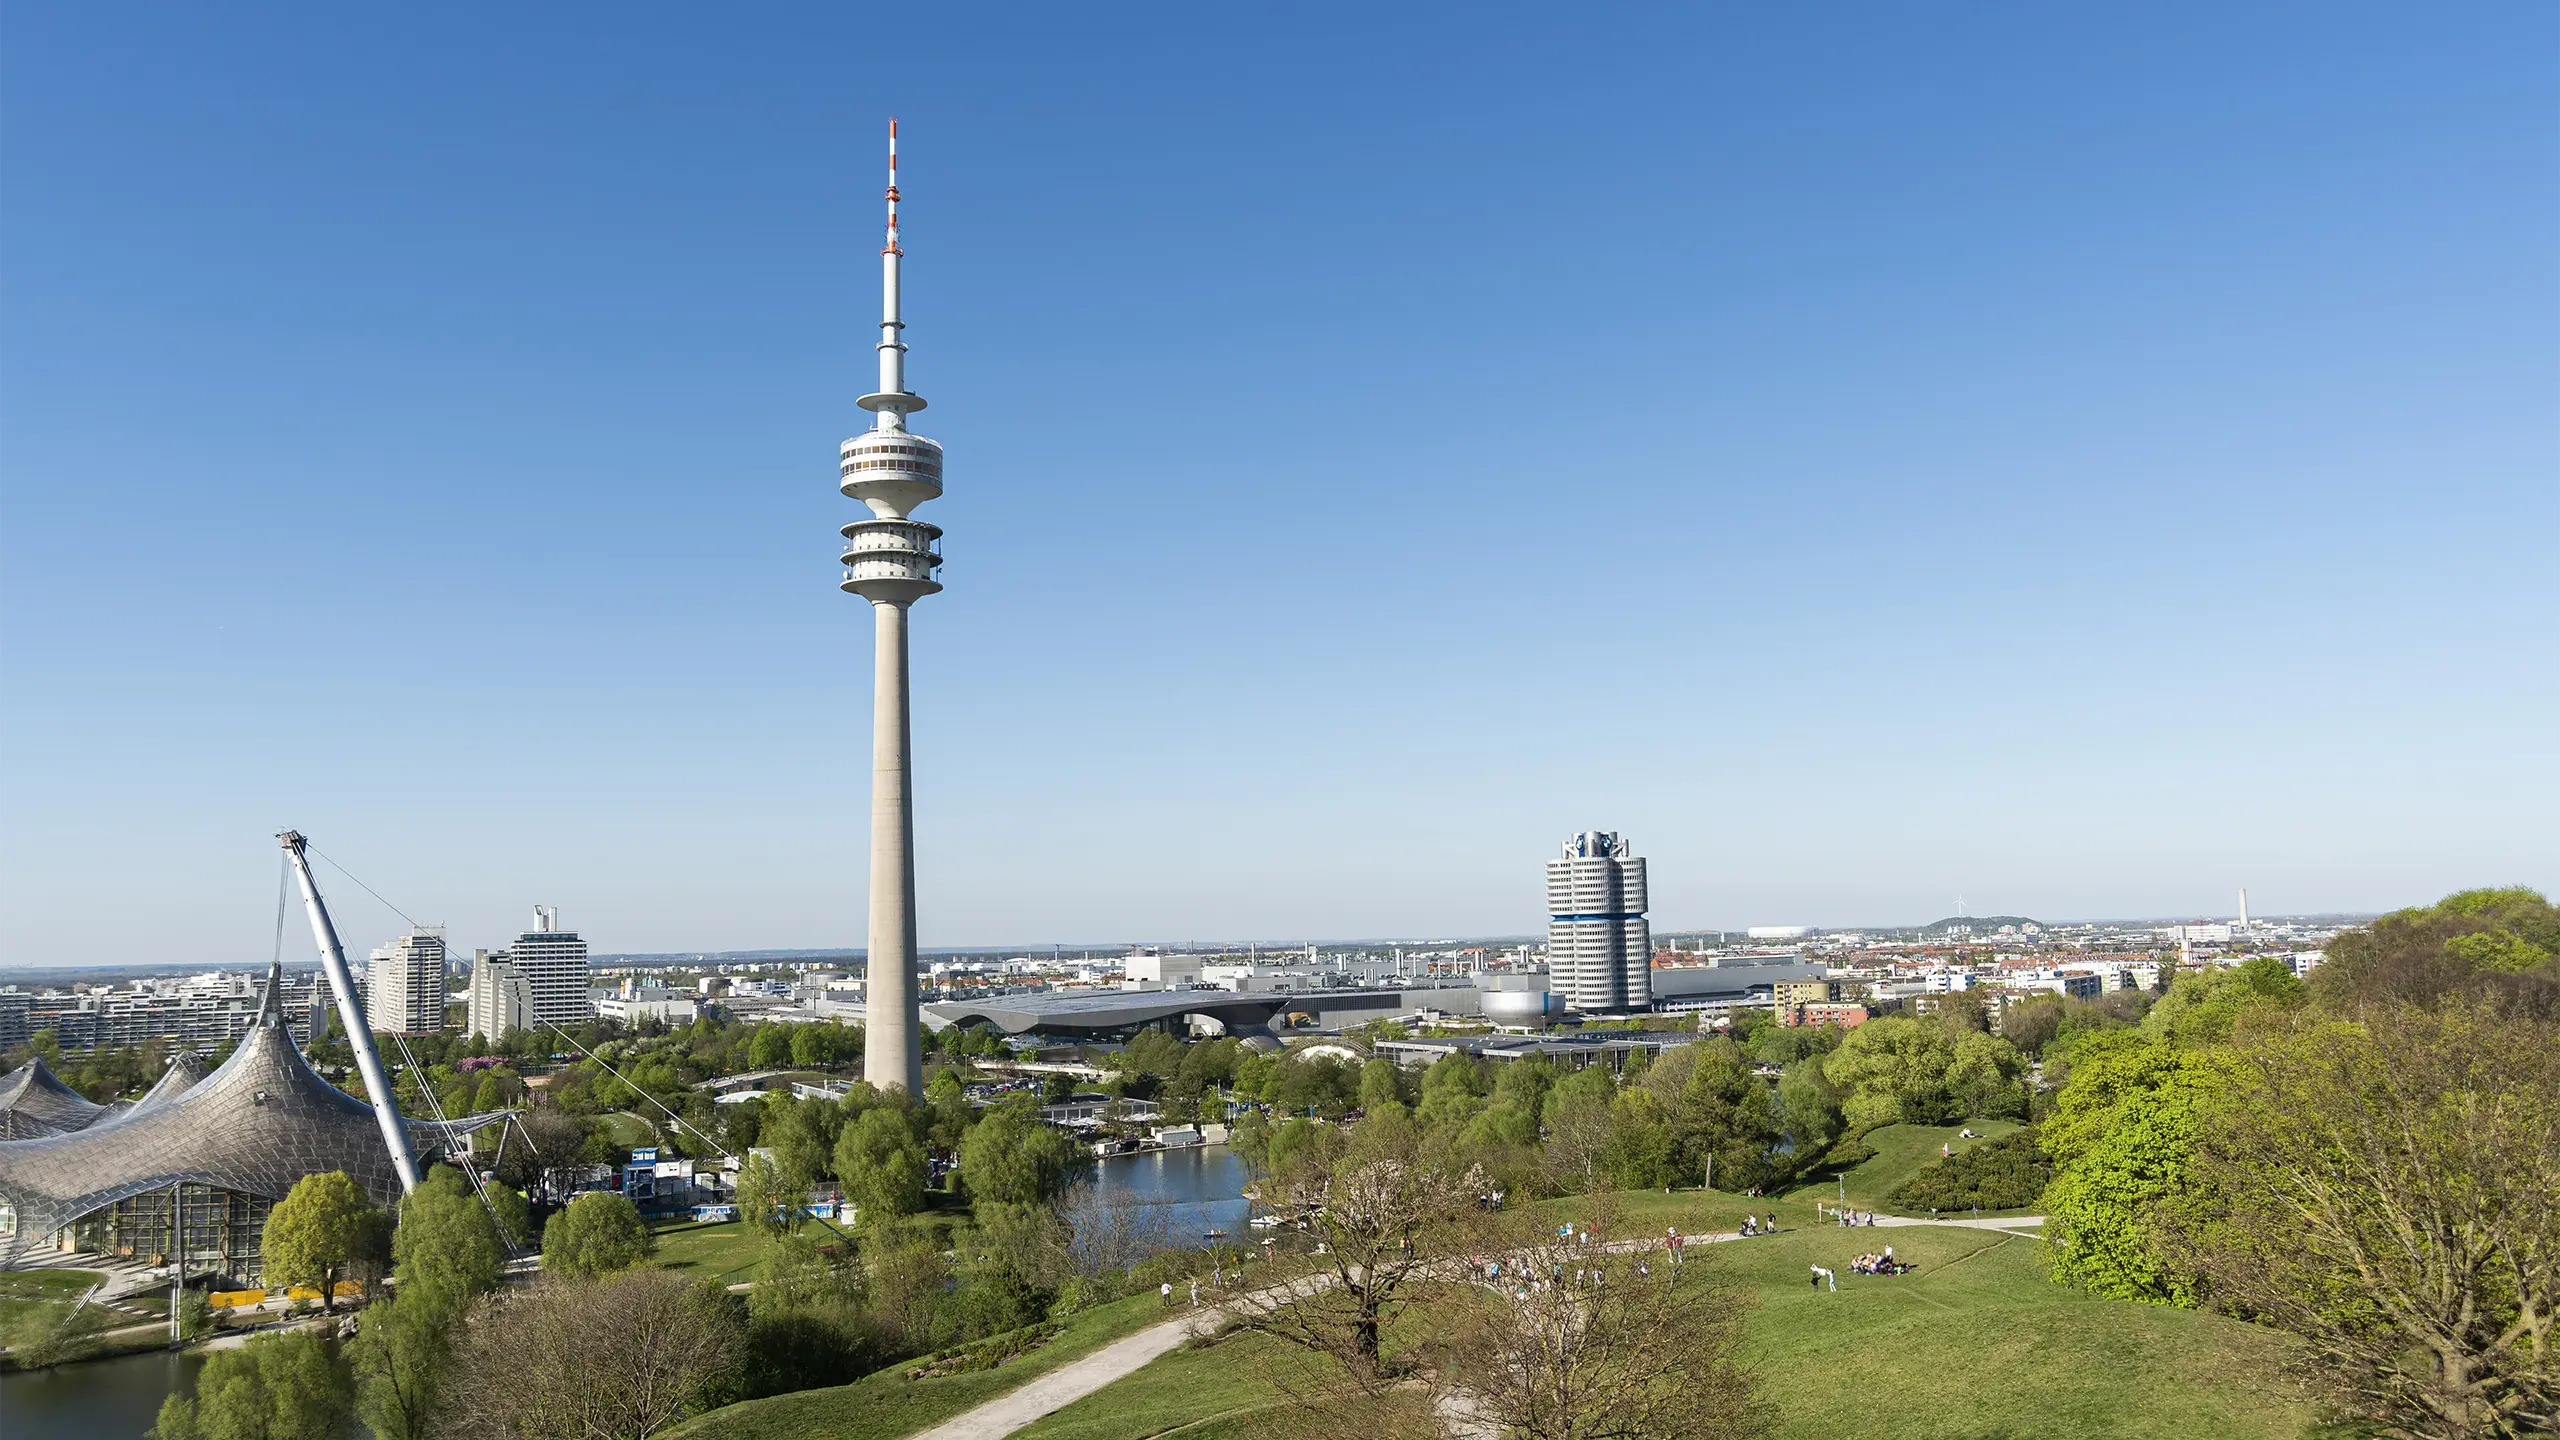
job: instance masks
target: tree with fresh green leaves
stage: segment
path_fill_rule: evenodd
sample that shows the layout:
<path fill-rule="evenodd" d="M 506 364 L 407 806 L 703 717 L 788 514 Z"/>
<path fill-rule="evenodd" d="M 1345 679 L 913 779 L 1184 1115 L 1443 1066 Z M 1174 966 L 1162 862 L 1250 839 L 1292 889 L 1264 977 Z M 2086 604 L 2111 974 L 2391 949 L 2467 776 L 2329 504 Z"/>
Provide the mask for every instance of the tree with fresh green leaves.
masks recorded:
<path fill-rule="evenodd" d="M 753 1069 L 766 1071 L 788 1068 L 791 1063 L 791 1030 L 797 1027 L 779 1024 L 758 1026 L 749 1047 L 750 1064 Z"/>
<path fill-rule="evenodd" d="M 796 1232 L 807 1218 L 807 1188 L 791 1185 L 778 1164 L 766 1153 L 752 1150 L 741 1164 L 734 1194 L 741 1217 L 750 1225 L 775 1239 Z"/>
<path fill-rule="evenodd" d="M 1461 1133 L 1485 1104 L 1491 1088 L 1479 1062 L 1463 1052 L 1452 1051 L 1428 1067 L 1423 1074 L 1415 1119 L 1425 1132 L 1452 1137 Z"/>
<path fill-rule="evenodd" d="M 445 1308 L 442 1297 L 431 1290 L 411 1291 L 401 1288 L 367 1306 L 346 1352 L 356 1379 L 356 1412 L 378 1440 L 432 1440 L 437 1435 L 442 1389 L 449 1375 L 453 1345 L 461 1315 Z"/>
<path fill-rule="evenodd" d="M 790 1235 L 769 1249 L 749 1293 L 744 1390 L 749 1398 L 850 1382 L 889 1360 L 866 1308 L 863 1269 L 805 1234 Z"/>
<path fill-rule="evenodd" d="M 368 1217 L 373 1208 L 355 1182 L 343 1172 L 334 1171 L 304 1176 L 269 1213 L 262 1239 L 262 1264 L 271 1282 L 316 1288 L 322 1293 L 324 1309 L 334 1308 L 334 1287 L 357 1262 L 368 1238 Z"/>
<path fill-rule="evenodd" d="M 1583 1194 L 1601 1190 L 1610 1172 L 1610 1158 L 1614 1129 L 1613 1106 L 1618 1089 L 1607 1070 L 1592 1066 L 1566 1076 L 1549 1089 L 1543 1103 L 1542 1128 L 1547 1138 L 1547 1159 L 1553 1185 L 1564 1193 Z"/>
<path fill-rule="evenodd" d="M 788 1182 L 805 1190 L 830 1177 L 833 1148 L 848 1117 L 847 1109 L 835 1101 L 817 1098 L 793 1099 L 776 1091 L 763 1102 L 766 1108 L 762 1134 L 765 1147 L 771 1149 Z"/>
<path fill-rule="evenodd" d="M 2040 1204 L 2047 1216 L 2045 1256 L 2055 1277 L 2109 1297 L 2190 1306 L 2201 1296 L 2195 1275 L 2169 1255 L 2163 1237 L 2175 1211 L 2196 1202 L 2190 1175 L 2205 1107 L 2232 1084 L 2230 1068 L 2210 1052 L 2173 1044 L 2138 1031 L 2122 1030 L 2091 1036 L 2075 1048 L 2071 1074 L 2039 1136 L 2055 1170 Z"/>
<path fill-rule="evenodd" d="M 542 1255 L 544 1273 L 569 1278 L 595 1278 L 632 1266 L 655 1252 L 655 1238 L 629 1199 L 611 1191 L 593 1191 L 580 1194 L 546 1223 Z"/>
<path fill-rule="evenodd" d="M 1841 1090 L 1828 1079 L 1821 1056 L 1808 1056 L 1786 1065 L 1776 1088 L 1778 1122 L 1791 1147 L 1791 1153 L 1798 1164 L 1810 1164 L 1839 1138 L 1844 1128 Z"/>
<path fill-rule="evenodd" d="M 435 1165 L 402 1203 L 392 1245 L 396 1276 L 404 1293 L 432 1289 L 443 1295 L 455 1310 L 496 1287 L 504 1271 L 505 1253 L 492 1218 L 462 1173 L 448 1165 Z"/>
<path fill-rule="evenodd" d="M 2170 1215 L 2168 1250 L 2204 1279 L 2214 1301 L 2302 1335 L 2319 1361 L 2308 1370 L 2334 1408 L 2387 1434 L 2450 1439 L 2560 1434 L 2560 1033 L 2504 1004 L 2454 997 L 2433 1008 L 2365 1006 L 2357 1023 L 2311 1017 L 2260 1027 L 2234 1048 L 2229 1082 L 2206 1107 L 2189 1173 L 2198 1199 Z"/>
<path fill-rule="evenodd" d="M 1365 1111 L 1387 1102 L 1400 1103 L 1404 1101 L 1404 1085 L 1401 1070 L 1393 1061 L 1380 1057 L 1369 1060 L 1362 1068 L 1360 1079 L 1360 1104 Z"/>
<path fill-rule="evenodd" d="M 866 1226 L 916 1213 L 923 1209 L 930 1164 L 924 1146 L 915 1137 L 908 1117 L 898 1109 L 884 1106 L 869 1110 L 840 1133 L 834 1158 L 836 1172 L 858 1209 L 859 1220 Z"/>
<path fill-rule="evenodd" d="M 2492 995 L 2547 1021 L 2560 1018 L 2560 909 L 2535 890 L 2517 886 L 2459 891 L 2429 906 L 2399 910 L 2367 926 L 2343 932 L 2327 943 L 2325 962 L 2310 973 L 2309 986 L 2328 1004 L 2344 1007 L 2373 1002 L 2432 1005 L 2449 996 Z"/>
<path fill-rule="evenodd" d="M 960 1173 L 972 1198 L 1019 1204 L 1044 1203 L 1063 1193 L 1082 1166 L 1083 1158 L 1066 1135 L 1041 1121 L 1033 1107 L 1020 1099 L 1010 1099 L 989 1109 L 969 1132 L 962 1146 Z"/>
<path fill-rule="evenodd" d="M 211 1352 L 198 1376 L 193 1397 L 172 1396 L 165 1401 L 152 1434 L 156 1440 L 338 1440 L 352 1409 L 352 1386 L 319 1339 L 303 1331 L 255 1337 L 238 1348 Z"/>

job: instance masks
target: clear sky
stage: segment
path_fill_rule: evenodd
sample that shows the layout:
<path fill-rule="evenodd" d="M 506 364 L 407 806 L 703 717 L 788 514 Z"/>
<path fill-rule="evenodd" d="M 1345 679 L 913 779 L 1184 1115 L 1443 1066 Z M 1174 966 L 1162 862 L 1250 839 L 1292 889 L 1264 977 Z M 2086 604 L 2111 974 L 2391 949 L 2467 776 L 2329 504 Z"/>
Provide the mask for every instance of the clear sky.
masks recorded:
<path fill-rule="evenodd" d="M 1620 829 L 1651 859 L 1657 927 L 1920 922 L 1948 913 L 2193 915 L 2393 907 L 2474 883 L 2560 882 L 2560 11 L 2546 5 L 2164 6 L 511 6 L 9 5 L 0 32 L 0 964 L 267 958 L 279 828 L 292 824 L 461 947 L 501 944 L 543 901 L 609 951 L 862 943 L 870 617 L 837 590 L 835 456 L 873 367 L 882 117 L 900 115 L 917 427 L 949 446 L 946 590 L 914 617 L 921 914 L 926 945 L 1523 933 L 1541 925 L 1540 863 L 1574 829 Z M 380 944 L 397 921 L 339 881 L 350 943 Z"/>

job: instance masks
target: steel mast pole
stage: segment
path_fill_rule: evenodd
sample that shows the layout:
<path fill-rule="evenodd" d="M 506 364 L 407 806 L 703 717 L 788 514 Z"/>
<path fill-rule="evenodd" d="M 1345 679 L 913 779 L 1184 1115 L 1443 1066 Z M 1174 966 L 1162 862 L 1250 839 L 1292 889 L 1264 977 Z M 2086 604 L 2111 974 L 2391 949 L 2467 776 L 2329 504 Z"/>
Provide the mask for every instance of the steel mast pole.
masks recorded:
<path fill-rule="evenodd" d="M 361 1076 L 405 1194 L 418 1186 L 417 1168 L 391 1086 L 381 1064 L 365 1014 L 357 996 L 340 941 L 317 886 L 305 854 L 306 837 L 289 830 L 278 836 L 298 880 L 320 957 Z"/>

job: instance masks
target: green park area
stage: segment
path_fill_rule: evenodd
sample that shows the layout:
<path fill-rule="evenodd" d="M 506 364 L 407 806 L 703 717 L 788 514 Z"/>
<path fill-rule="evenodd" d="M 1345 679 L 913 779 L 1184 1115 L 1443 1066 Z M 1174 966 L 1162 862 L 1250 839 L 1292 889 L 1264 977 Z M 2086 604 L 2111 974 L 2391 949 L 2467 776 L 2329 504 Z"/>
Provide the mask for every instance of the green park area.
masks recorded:
<path fill-rule="evenodd" d="M 1744 1349 L 1786 1440 L 1856 1435 L 1975 1440 L 1979 1437 L 2228 1437 L 2232 1440 L 2294 1440 L 2311 1418 L 2270 1384 L 2290 1342 L 2272 1331 L 2204 1313 L 2104 1299 L 2048 1280 L 2032 1237 L 1944 1226 L 1871 1230 L 1809 1228 L 1695 1251 L 1723 1280 L 1754 1295 Z M 1021 1432 L 1029 1440 L 1131 1440 L 1175 1433 L 1187 1440 L 1291 1432 L 1293 1378 L 1307 1368 L 1303 1353 L 1249 1333 L 1179 1350 Z M 1703 1229 L 1713 1212 L 1741 1206 L 1723 1196 L 1671 1210 L 1658 1193 L 1616 1197 L 1623 1218 L 1677 1213 Z M 1847 1268 L 1854 1254 L 1890 1243 L 1920 1268 L 1902 1276 L 1862 1276 Z M 1840 1291 L 1814 1288 L 1815 1263 L 1837 1272 Z"/>
<path fill-rule="evenodd" d="M 726 1285 L 753 1281 L 756 1270 L 771 1249 L 771 1242 L 758 1230 L 742 1221 L 706 1223 L 688 1222 L 658 1226 L 654 1230 L 655 1250 L 651 1260 L 658 1267 Z"/>

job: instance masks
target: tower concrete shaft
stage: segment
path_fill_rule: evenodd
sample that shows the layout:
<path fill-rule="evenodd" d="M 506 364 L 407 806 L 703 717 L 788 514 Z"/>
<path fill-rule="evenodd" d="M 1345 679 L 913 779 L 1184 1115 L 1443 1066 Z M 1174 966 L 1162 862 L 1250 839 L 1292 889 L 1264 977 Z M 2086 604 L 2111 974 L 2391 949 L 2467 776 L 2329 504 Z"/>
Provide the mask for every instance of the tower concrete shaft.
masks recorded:
<path fill-rule="evenodd" d="M 896 121 L 890 122 L 887 239 L 882 249 L 883 317 L 878 345 L 880 389 L 857 402 L 876 416 L 873 430 L 844 441 L 840 449 L 840 491 L 868 507 L 872 517 L 842 526 L 844 576 L 839 587 L 874 604 L 875 642 L 870 893 L 865 1014 L 865 1079 L 875 1085 L 922 1093 L 915 898 L 908 639 L 909 608 L 915 600 L 939 591 L 940 528 L 908 518 L 915 507 L 942 494 L 942 447 L 906 429 L 906 416 L 925 408 L 925 400 L 905 388 L 896 145 Z"/>
<path fill-rule="evenodd" d="M 916 978 L 917 940 L 915 901 L 907 602 L 875 602 L 875 698 L 873 736 L 871 858 L 865 1018 L 865 1078 L 877 1087 L 903 1086 L 911 1096 L 922 1096 L 920 1018 Z"/>

